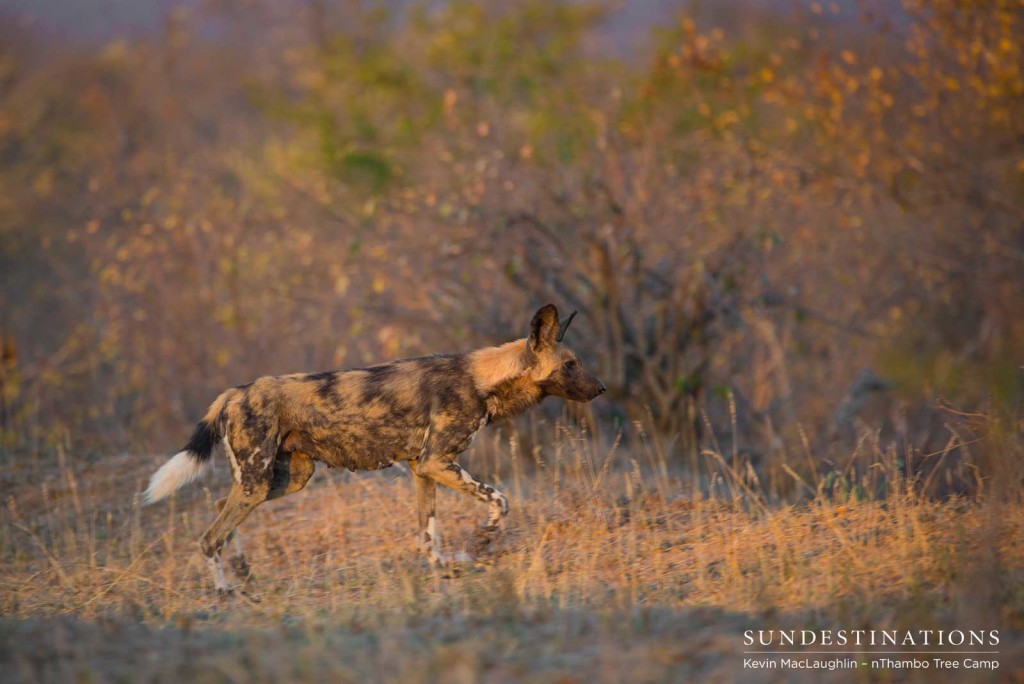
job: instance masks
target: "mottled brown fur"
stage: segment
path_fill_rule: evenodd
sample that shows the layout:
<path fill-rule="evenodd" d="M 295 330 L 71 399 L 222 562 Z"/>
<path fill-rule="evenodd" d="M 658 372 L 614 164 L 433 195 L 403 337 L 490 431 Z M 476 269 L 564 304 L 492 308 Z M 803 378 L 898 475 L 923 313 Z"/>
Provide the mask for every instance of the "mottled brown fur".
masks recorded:
<path fill-rule="evenodd" d="M 579 364 L 571 350 L 558 343 L 567 323 L 559 322 L 555 307 L 547 304 L 533 317 L 530 337 L 464 354 L 438 355 L 400 360 L 364 369 L 265 377 L 223 393 L 213 404 L 186 449 L 200 459 L 209 457 L 209 446 L 215 438 L 220 439 L 232 467 L 234 484 L 216 520 L 201 540 L 201 548 L 211 563 L 218 589 L 226 589 L 219 561 L 221 547 L 241 521 L 261 502 L 300 490 L 312 475 L 314 461 L 355 470 L 377 470 L 401 461 L 408 462 L 414 473 L 422 548 L 438 565 L 444 562 L 436 551 L 435 485 L 440 484 L 471 494 L 490 505 L 490 514 L 484 529 L 492 533 L 509 510 L 505 496 L 489 485 L 478 482 L 454 461 L 484 424 L 517 416 L 550 395 L 587 402 L 605 390 L 603 384 Z M 240 552 L 230 565 L 248 568 Z"/>

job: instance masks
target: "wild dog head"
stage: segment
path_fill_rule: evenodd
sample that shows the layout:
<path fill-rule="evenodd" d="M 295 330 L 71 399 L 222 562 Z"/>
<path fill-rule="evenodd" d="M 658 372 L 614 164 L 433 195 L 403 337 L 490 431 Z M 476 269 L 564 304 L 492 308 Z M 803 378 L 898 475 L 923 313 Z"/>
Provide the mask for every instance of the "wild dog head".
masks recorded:
<path fill-rule="evenodd" d="M 573 351 L 561 342 L 576 312 L 560 320 L 555 305 L 548 304 L 537 311 L 530 324 L 530 333 L 526 343 L 531 378 L 546 394 L 575 401 L 588 402 L 606 391 L 606 386 L 593 374 L 584 368 Z"/>

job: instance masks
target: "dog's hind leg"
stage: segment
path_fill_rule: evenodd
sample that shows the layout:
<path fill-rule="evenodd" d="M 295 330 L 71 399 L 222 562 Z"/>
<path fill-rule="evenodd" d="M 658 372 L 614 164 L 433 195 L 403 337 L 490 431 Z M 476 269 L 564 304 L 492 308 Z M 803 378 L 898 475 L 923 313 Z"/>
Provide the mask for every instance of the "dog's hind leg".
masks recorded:
<path fill-rule="evenodd" d="M 314 460 L 304 453 L 289 453 L 281 448 L 274 460 L 269 490 L 265 500 L 269 501 L 302 490 L 313 474 L 315 469 Z M 227 563 L 236 577 L 245 584 L 249 584 L 255 579 L 245 556 L 239 531 L 235 529 L 230 532 L 225 540 L 225 545 L 234 542 L 234 553 L 227 558 Z M 228 500 L 227 496 L 216 502 L 217 511 L 221 513 Z"/>
<path fill-rule="evenodd" d="M 242 484 L 234 483 L 216 519 L 200 540 L 200 548 L 211 570 L 218 593 L 225 594 L 230 592 L 230 587 L 227 583 L 221 563 L 221 550 L 225 542 L 238 525 L 261 503 L 265 501 L 270 488 L 270 481 L 268 477 L 265 481 L 253 483 L 247 490 Z"/>
<path fill-rule="evenodd" d="M 254 579 L 251 569 L 245 556 L 241 536 L 237 528 L 230 532 L 225 540 L 224 544 L 233 544 L 234 548 L 234 553 L 227 558 L 227 565 L 232 571 L 234 575 L 246 585 L 250 584 Z M 215 506 L 218 514 L 223 510 L 228 500 L 228 496 L 216 501 Z M 216 583 L 216 570 L 213 570 Z"/>

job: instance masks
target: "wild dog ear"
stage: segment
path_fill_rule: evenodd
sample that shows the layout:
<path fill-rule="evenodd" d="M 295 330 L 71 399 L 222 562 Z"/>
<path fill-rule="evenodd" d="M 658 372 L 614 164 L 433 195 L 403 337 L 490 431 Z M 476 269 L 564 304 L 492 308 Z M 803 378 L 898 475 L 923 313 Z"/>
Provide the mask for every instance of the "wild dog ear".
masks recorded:
<path fill-rule="evenodd" d="M 567 329 L 575 316 L 577 315 L 578 311 L 574 310 L 571 314 L 559 321 L 559 331 L 557 337 L 557 342 L 562 342 Z"/>
<path fill-rule="evenodd" d="M 556 345 L 560 328 L 557 309 L 553 304 L 547 304 L 538 310 L 531 321 L 528 348 L 532 351 L 539 351 L 552 348 Z"/>

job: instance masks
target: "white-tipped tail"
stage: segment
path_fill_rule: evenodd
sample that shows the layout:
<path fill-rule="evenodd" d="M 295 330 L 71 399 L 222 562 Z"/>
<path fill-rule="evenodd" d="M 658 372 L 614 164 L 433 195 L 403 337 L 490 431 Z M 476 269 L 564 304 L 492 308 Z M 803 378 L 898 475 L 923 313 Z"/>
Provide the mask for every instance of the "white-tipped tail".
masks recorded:
<path fill-rule="evenodd" d="M 192 482 L 205 474 L 210 468 L 212 464 L 212 459 L 200 460 L 197 455 L 190 451 L 181 451 L 176 454 L 168 461 L 161 466 L 152 477 L 148 487 L 143 494 L 143 503 L 147 505 L 156 502 L 165 498 L 181 487 Z"/>

